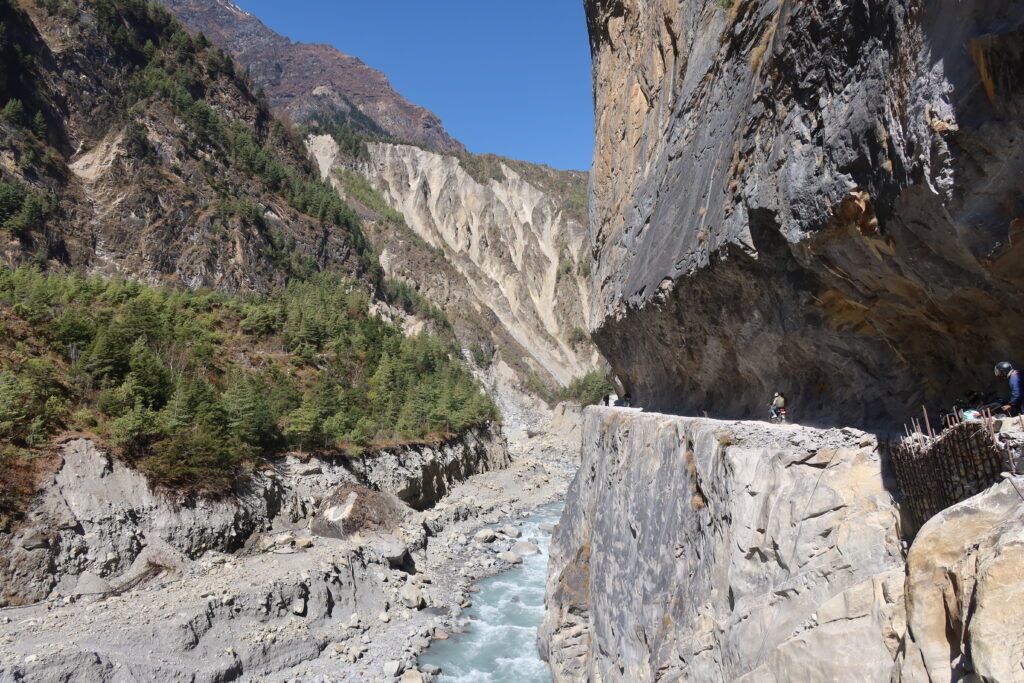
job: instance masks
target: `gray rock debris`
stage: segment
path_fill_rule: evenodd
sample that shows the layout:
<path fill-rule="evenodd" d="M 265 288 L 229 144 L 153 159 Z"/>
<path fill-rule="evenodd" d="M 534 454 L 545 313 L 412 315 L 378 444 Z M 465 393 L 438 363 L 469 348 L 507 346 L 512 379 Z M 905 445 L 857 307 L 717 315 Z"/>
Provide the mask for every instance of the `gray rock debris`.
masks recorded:
<path fill-rule="evenodd" d="M 0 605 L 38 601 L 53 593 L 72 594 L 80 574 L 87 572 L 115 586 L 131 572 L 143 572 L 148 564 L 170 566 L 212 550 L 234 552 L 244 547 L 284 554 L 308 550 L 314 542 L 294 530 L 286 536 L 257 537 L 273 525 L 304 524 L 314 515 L 313 533 L 343 538 L 355 528 L 392 527 L 402 519 L 404 504 L 427 506 L 434 504 L 450 487 L 471 474 L 506 467 L 510 460 L 503 435 L 496 429 L 470 431 L 461 438 L 439 447 L 386 452 L 361 464 L 355 474 L 341 463 L 315 459 L 304 462 L 289 457 L 280 472 L 258 472 L 238 495 L 218 500 L 200 499 L 182 501 L 152 490 L 141 474 L 103 453 L 90 440 L 78 439 L 63 445 L 63 464 L 29 511 L 26 525 L 14 535 L 0 534 Z M 359 492 L 347 518 L 342 514 L 350 492 Z M 409 544 L 405 544 L 394 561 L 405 562 Z M 330 496 L 343 483 L 345 500 Z"/>

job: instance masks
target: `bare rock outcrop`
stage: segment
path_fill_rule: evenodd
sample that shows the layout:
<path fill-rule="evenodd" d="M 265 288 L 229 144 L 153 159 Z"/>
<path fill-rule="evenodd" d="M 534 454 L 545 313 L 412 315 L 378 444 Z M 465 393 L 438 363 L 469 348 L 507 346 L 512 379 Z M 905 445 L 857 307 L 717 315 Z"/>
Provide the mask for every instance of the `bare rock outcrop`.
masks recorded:
<path fill-rule="evenodd" d="M 386 451 L 354 463 L 344 460 L 285 460 L 278 469 L 256 473 L 233 495 L 220 499 L 184 499 L 152 489 L 142 474 L 117 460 L 86 439 L 76 439 L 63 446 L 62 463 L 28 512 L 26 521 L 12 533 L 0 533 L 0 604 L 18 604 L 40 600 L 52 594 L 69 595 L 91 591 L 81 587 L 83 577 L 95 587 L 101 581 L 118 590 L 154 567 L 175 567 L 208 551 L 233 552 L 242 549 L 254 536 L 277 525 L 290 526 L 309 519 L 327 517 L 329 508 L 346 504 L 337 495 L 358 490 L 386 502 L 387 514 L 370 526 L 364 514 L 345 530 L 335 521 L 321 529 L 325 535 L 341 538 L 356 530 L 391 527 L 400 522 L 406 505 L 420 509 L 432 506 L 457 483 L 474 474 L 507 467 L 510 461 L 504 437 L 495 429 L 469 431 L 461 437 L 435 447 L 410 447 Z"/>
<path fill-rule="evenodd" d="M 472 339 L 499 353 L 496 364 L 507 364 L 522 383 L 532 374 L 561 385 L 597 366 L 598 358 L 587 336 L 590 260 L 582 211 L 572 203 L 585 188 L 586 175 L 488 156 L 444 155 L 413 146 L 384 143 L 368 143 L 369 160 L 358 162 L 343 157 L 333 139 L 324 135 L 309 137 L 306 144 L 325 178 L 330 176 L 344 193 L 344 174 L 351 173 L 353 163 L 388 206 L 404 220 L 404 225 L 388 224 L 379 236 L 370 232 L 387 275 L 407 283 L 448 315 L 467 344 Z"/>
<path fill-rule="evenodd" d="M 934 516 L 918 533 L 907 557 L 906 601 L 908 632 L 903 655 L 900 681 L 938 681 L 959 680 L 972 674 L 985 681 L 1018 681 L 1024 679 L 1024 612 L 1019 608 L 1024 595 L 1024 480 L 1017 476 Z"/>
<path fill-rule="evenodd" d="M 382 451 L 369 458 L 369 467 L 360 473 L 368 485 L 378 490 L 390 492 L 415 509 L 423 509 L 431 506 L 447 494 L 452 485 L 474 474 L 507 467 L 510 462 L 506 441 L 495 431 L 470 430 L 456 439 L 434 446 L 415 446 Z"/>
<path fill-rule="evenodd" d="M 926 402 L 958 395 L 998 356 L 1014 357 L 1024 330 L 1024 305 L 1018 295 L 1024 276 L 1018 242 L 1024 222 L 1024 153 L 1019 142 L 1024 131 L 1024 4 L 1007 0 L 918 2 L 899 0 L 785 2 L 778 0 L 690 1 L 585 0 L 595 67 L 596 139 L 592 184 L 591 239 L 596 261 L 590 322 L 597 345 L 640 405 L 676 412 L 710 411 L 731 416 L 761 415 L 764 397 L 783 386 L 800 416 L 844 417 L 856 423 L 880 420 Z"/>
<path fill-rule="evenodd" d="M 903 600 L 904 573 L 898 514 L 873 436 L 849 429 L 825 431 L 591 408 L 583 414 L 583 460 L 552 542 L 546 603 L 548 609 L 539 640 L 557 681 L 742 680 L 832 680 L 889 681 L 904 633 Z"/>

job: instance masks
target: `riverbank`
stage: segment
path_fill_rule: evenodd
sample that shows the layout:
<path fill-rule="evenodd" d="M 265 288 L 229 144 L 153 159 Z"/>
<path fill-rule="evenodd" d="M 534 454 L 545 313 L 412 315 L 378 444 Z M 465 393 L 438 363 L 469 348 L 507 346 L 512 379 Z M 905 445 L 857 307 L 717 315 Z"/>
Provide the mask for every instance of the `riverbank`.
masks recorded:
<path fill-rule="evenodd" d="M 341 540 L 309 533 L 314 520 L 331 512 L 324 502 L 312 513 L 313 504 L 299 496 L 289 505 L 294 524 L 254 535 L 237 554 L 208 551 L 194 560 L 152 556 L 138 582 L 113 595 L 70 595 L 38 606 L 0 611 L 0 678 L 26 676 L 37 681 L 64 680 L 72 673 L 95 681 L 145 679 L 213 681 L 229 677 L 244 680 L 378 681 L 395 679 L 415 666 L 416 656 L 433 641 L 457 630 L 476 581 L 510 567 L 495 551 L 502 545 L 474 540 L 475 532 L 484 525 L 512 523 L 528 512 L 563 495 L 576 468 L 579 431 L 565 418 L 538 433 L 524 431 L 509 441 L 510 466 L 482 473 L 452 484 L 444 497 L 424 511 L 405 509 L 399 526 L 387 532 L 370 527 Z M 302 464 L 307 477 L 321 477 L 315 462 Z"/>
<path fill-rule="evenodd" d="M 473 605 L 464 613 L 465 631 L 447 640 L 434 643 L 419 659 L 420 670 L 442 669 L 437 683 L 551 683 L 551 673 L 547 663 L 542 660 L 537 645 L 537 635 L 544 613 L 544 600 L 551 535 L 560 518 L 564 503 L 557 501 L 540 507 L 516 525 L 512 534 L 520 533 L 520 539 L 512 547 L 522 552 L 521 563 L 511 570 L 483 580 L 473 598 Z M 510 529 L 499 526 L 496 530 L 499 534 Z"/>

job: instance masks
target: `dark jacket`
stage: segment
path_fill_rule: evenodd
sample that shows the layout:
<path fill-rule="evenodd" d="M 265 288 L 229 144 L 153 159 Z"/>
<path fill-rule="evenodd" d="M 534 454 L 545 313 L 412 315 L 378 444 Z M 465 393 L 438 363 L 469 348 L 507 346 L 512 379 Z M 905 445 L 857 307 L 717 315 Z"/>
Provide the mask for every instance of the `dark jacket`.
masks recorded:
<path fill-rule="evenodd" d="M 1022 401 L 1024 394 L 1022 394 L 1022 377 L 1021 373 L 1015 370 L 1009 375 L 1008 380 L 1011 394 L 1008 402 L 1011 407 L 1011 412 L 1016 415 L 1021 413 Z"/>

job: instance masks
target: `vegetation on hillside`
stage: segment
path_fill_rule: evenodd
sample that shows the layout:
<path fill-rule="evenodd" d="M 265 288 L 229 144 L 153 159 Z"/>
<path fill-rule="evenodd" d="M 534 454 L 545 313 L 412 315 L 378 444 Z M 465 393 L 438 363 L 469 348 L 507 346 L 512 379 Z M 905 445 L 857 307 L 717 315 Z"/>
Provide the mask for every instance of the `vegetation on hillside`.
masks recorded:
<path fill-rule="evenodd" d="M 559 393 L 560 400 L 576 403 L 584 406 L 597 404 L 601 402 L 604 396 L 615 392 L 614 387 L 605 373 L 599 370 L 594 370 L 580 377 L 575 378 L 564 388 Z"/>
<path fill-rule="evenodd" d="M 330 449 L 355 454 L 398 443 L 434 441 L 498 418 L 495 407 L 477 386 L 448 339 L 428 334 L 405 338 L 398 327 L 368 314 L 369 297 L 358 285 L 333 274 L 319 274 L 264 297 L 232 297 L 210 292 L 177 291 L 122 281 L 20 270 L 0 270 L 0 311 L 7 334 L 0 344 L 0 462 L 10 475 L 17 461 L 26 461 L 44 450 L 55 435 L 67 430 L 89 433 L 115 448 L 159 486 L 219 494 L 229 490 L 240 474 L 270 454 L 293 449 L 304 451 Z"/>
<path fill-rule="evenodd" d="M 131 185 L 120 212 L 111 212 L 100 228 L 98 238 L 124 244 L 127 259 L 138 258 L 140 250 L 129 239 L 138 229 L 122 216 L 147 215 L 148 226 L 161 226 L 165 218 L 182 227 L 175 233 L 198 235 L 187 257 L 194 263 L 205 257 L 221 266 L 235 246 L 229 236 L 238 229 L 248 243 L 260 246 L 259 272 L 252 279 L 261 283 L 305 276 L 323 267 L 340 267 L 379 283 L 381 270 L 361 228 L 359 218 L 316 173 L 295 130 L 274 119 L 263 96 L 231 58 L 202 35 L 191 35 L 164 7 L 147 0 L 31 0 L 37 9 L 8 0 L 0 0 L 0 52 L 7 68 L 0 69 L 0 151 L 16 161 L 0 171 L 0 230 L 21 242 L 25 257 L 34 252 L 37 259 L 84 260 L 73 248 L 82 244 L 80 223 L 90 210 L 67 184 L 71 174 L 65 163 L 77 141 L 100 144 L 118 140 L 124 155 L 103 175 L 115 183 L 120 173 Z M 65 49 L 58 62 L 41 36 L 59 30 Z M 160 261 L 163 274 L 171 275 L 183 249 L 178 246 L 175 256 Z M 268 225 L 264 213 L 281 214 L 285 205 L 295 211 Z M 330 238 L 330 251 L 316 251 L 324 238 Z M 81 87 L 77 96 L 69 100 L 64 93 Z M 217 220 L 211 223 L 209 208 L 215 208 Z"/>

